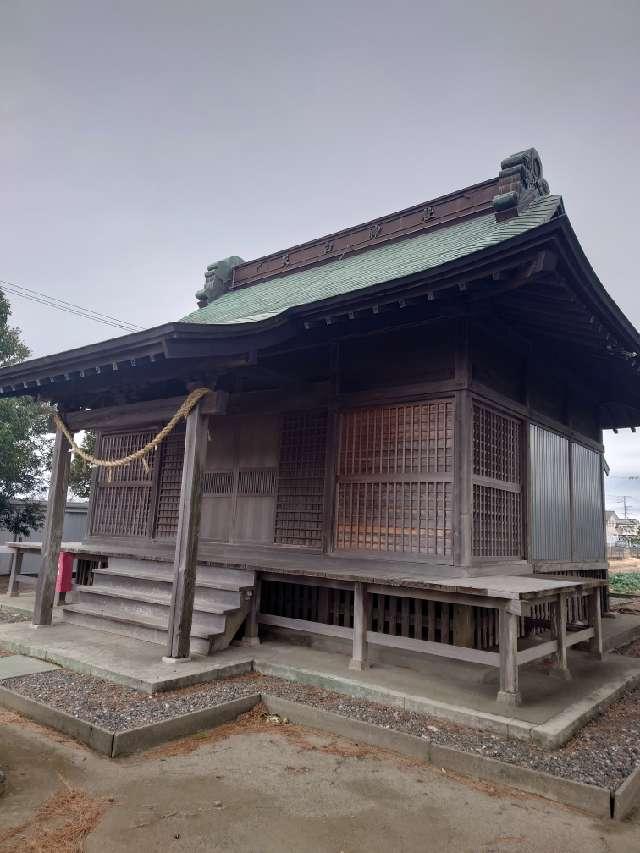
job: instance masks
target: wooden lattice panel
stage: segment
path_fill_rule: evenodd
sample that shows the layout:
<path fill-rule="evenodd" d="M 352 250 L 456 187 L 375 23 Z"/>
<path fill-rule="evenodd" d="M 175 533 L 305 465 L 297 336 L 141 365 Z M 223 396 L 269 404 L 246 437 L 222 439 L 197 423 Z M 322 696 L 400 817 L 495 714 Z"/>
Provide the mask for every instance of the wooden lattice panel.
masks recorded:
<path fill-rule="evenodd" d="M 472 548 L 474 556 L 487 557 L 519 557 L 523 554 L 522 535 L 521 442 L 522 428 L 521 422 L 475 401 L 473 408 L 473 524 Z"/>
<path fill-rule="evenodd" d="M 335 521 L 335 547 L 340 550 L 361 550 L 397 553 L 404 552 L 439 557 L 449 556 L 452 552 L 454 400 L 444 399 L 415 403 L 364 408 L 345 412 L 341 415 Z"/>
<path fill-rule="evenodd" d="M 507 482 L 520 483 L 521 447 L 520 441 L 521 429 L 520 422 L 479 404 L 473 404 L 473 471 L 475 475 Z"/>
<path fill-rule="evenodd" d="M 287 413 L 283 418 L 279 465 L 274 539 L 276 543 L 301 546 L 320 547 L 322 543 L 327 425 L 327 412 L 302 412 L 298 413 Z"/>
<path fill-rule="evenodd" d="M 176 536 L 178 524 L 179 501 L 181 488 L 181 481 L 184 456 L 184 432 L 174 432 L 163 442 L 160 448 L 161 452 L 155 526 L 155 537 L 160 538 L 172 538 Z"/>
<path fill-rule="evenodd" d="M 234 482 L 234 475 L 233 471 L 206 471 L 203 476 L 203 481 L 202 494 L 208 496 L 227 496 L 233 494 Z"/>
<path fill-rule="evenodd" d="M 148 468 L 139 460 L 128 465 L 111 469 L 99 468 L 92 507 L 91 530 L 92 535 L 120 537 L 133 536 L 146 536 L 148 532 L 153 464 L 155 450 L 147 456 Z M 153 433 L 149 431 L 132 432 L 101 435 L 98 457 L 110 459 L 121 458 L 141 448 L 152 439 Z"/>
<path fill-rule="evenodd" d="M 519 557 L 522 551 L 521 538 L 521 496 L 519 492 L 512 492 L 489 486 L 474 484 L 473 489 L 473 553 L 478 556 Z"/>
<path fill-rule="evenodd" d="M 452 496 L 453 486 L 451 482 L 407 481 L 378 482 L 339 482 L 337 489 L 336 532 L 336 548 L 347 550 L 368 550 L 388 552 L 409 552 L 440 556 L 451 554 L 452 542 Z"/>
<path fill-rule="evenodd" d="M 364 408 L 346 412 L 342 415 L 338 474 L 342 476 L 377 474 L 447 473 L 453 471 L 453 412 L 454 404 L 452 400 L 437 400 L 420 403 Z"/>
<path fill-rule="evenodd" d="M 240 470 L 238 474 L 238 494 L 249 496 L 270 496 L 275 494 L 277 481 L 277 469 L 273 468 L 266 468 L 264 469 L 252 469 Z"/>

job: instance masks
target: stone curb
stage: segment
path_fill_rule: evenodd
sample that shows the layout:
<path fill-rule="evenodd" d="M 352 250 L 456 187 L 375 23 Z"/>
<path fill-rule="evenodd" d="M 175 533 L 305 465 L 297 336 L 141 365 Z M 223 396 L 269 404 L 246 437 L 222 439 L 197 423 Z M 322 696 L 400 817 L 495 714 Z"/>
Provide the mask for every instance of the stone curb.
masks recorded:
<path fill-rule="evenodd" d="M 114 737 L 114 733 L 101 728 L 83 720 L 78 719 L 66 713 L 24 696 L 0 685 L 0 705 L 11 710 L 15 711 L 40 724 L 57 730 L 92 748 L 96 751 L 107 756 L 111 756 Z"/>
<path fill-rule="evenodd" d="M 263 660 L 255 659 L 254 671 L 264 675 L 279 677 L 287 680 L 320 687 L 357 698 L 361 698 L 412 712 L 429 715 L 472 728 L 526 741 L 533 741 L 547 749 L 557 748 L 562 745 L 587 722 L 596 716 L 631 686 L 640 682 L 640 672 L 629 673 L 622 683 L 606 684 L 545 723 L 535 724 L 509 717 L 480 711 L 470 711 L 462 707 L 382 688 L 374 688 L 356 680 Z"/>
<path fill-rule="evenodd" d="M 622 820 L 628 816 L 640 803 L 640 765 L 633 772 L 614 793 L 613 798 L 613 817 L 617 820 Z"/>
<path fill-rule="evenodd" d="M 111 758 L 140 751 L 159 744 L 197 733 L 203 730 L 217 727 L 233 720 L 255 707 L 261 700 L 260 694 L 253 694 L 201 710 L 127 730 L 116 732 L 114 736 Z"/>
<path fill-rule="evenodd" d="M 559 803 L 572 806 L 599 817 L 611 817 L 611 793 L 609 789 L 556 777 L 541 771 L 524 768 L 494 759 L 431 743 L 411 734 L 391 730 L 369 723 L 344 717 L 338 714 L 266 694 L 261 698 L 270 712 L 285 717 L 293 723 L 317 729 L 382 748 L 396 751 L 406 756 L 422 760 L 442 769 L 519 789 Z"/>
<path fill-rule="evenodd" d="M 141 751 L 155 745 L 183 737 L 230 722 L 263 701 L 269 712 L 285 717 L 293 723 L 313 728 L 423 761 L 448 771 L 515 788 L 562 804 L 571 806 L 598 817 L 612 817 L 622 821 L 640 802 L 640 767 L 635 770 L 615 792 L 603 787 L 581 783 L 449 747 L 431 743 L 422 738 L 268 694 L 254 694 L 184 715 L 116 733 L 106 730 L 0 686 L 0 705 L 15 711 L 41 724 L 59 730 L 109 758 Z"/>

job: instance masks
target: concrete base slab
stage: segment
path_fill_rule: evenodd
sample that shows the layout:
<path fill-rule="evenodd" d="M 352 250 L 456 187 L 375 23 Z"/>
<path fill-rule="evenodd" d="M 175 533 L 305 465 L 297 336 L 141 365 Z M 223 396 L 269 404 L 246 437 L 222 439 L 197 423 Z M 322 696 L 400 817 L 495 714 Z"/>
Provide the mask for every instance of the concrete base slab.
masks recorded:
<path fill-rule="evenodd" d="M 0 646 L 14 652 L 54 663 L 74 671 L 96 676 L 147 693 L 156 693 L 250 672 L 252 668 L 252 655 L 249 651 L 229 650 L 218 653 L 213 657 L 195 656 L 188 663 L 162 663 L 162 647 L 130 638 L 64 623 L 52 625 L 45 631 L 35 632 L 28 623 L 0 624 Z"/>
<path fill-rule="evenodd" d="M 33 658 L 20 655 L 13 655 L 6 657 L 0 657 L 0 681 L 32 674 L 54 670 L 59 668 L 57 665 Z"/>
<path fill-rule="evenodd" d="M 0 594 L 0 609 L 8 609 L 23 612 L 31 616 L 33 613 L 35 601 L 35 592 L 26 592 L 16 596 L 11 596 L 4 594 Z M 54 607 L 52 613 L 52 618 L 54 622 L 62 621 L 63 615 L 61 607 Z"/>

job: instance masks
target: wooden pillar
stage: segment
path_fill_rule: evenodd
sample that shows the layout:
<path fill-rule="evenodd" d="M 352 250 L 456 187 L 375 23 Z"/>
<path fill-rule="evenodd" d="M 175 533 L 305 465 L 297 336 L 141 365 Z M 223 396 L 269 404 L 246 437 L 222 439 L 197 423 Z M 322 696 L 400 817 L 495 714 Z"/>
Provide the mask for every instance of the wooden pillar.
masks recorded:
<path fill-rule="evenodd" d="M 518 706 L 521 702 L 521 695 L 519 689 L 517 655 L 518 621 L 518 616 L 502 607 L 499 612 L 499 625 L 500 687 L 497 696 L 497 701 Z"/>
<path fill-rule="evenodd" d="M 254 588 L 250 605 L 250 610 L 246 622 L 245 633 L 242 644 L 252 648 L 258 647 L 260 643 L 258 632 L 258 617 L 260 612 L 261 600 L 261 576 L 256 572 Z"/>
<path fill-rule="evenodd" d="M 454 525 L 453 537 L 454 565 L 467 567 L 471 566 L 473 558 L 472 546 L 473 524 L 473 484 L 472 480 L 473 466 L 473 405 L 471 392 L 467 390 L 456 392 L 455 399 L 454 442 L 455 463 L 454 468 Z"/>
<path fill-rule="evenodd" d="M 349 664 L 349 669 L 361 671 L 368 668 L 368 653 L 367 638 L 369 601 L 370 597 L 367 588 L 366 584 L 359 582 L 354 583 L 354 613 L 353 636 L 353 647 L 352 658 Z"/>
<path fill-rule="evenodd" d="M 468 605 L 460 605 L 454 604 L 453 609 L 453 644 L 457 646 L 472 648 L 474 644 L 475 624 L 475 612 L 473 607 Z"/>
<path fill-rule="evenodd" d="M 188 660 L 190 653 L 190 638 L 195 590 L 198 542 L 199 538 L 202 476 L 206 455 L 208 425 L 206 416 L 202 415 L 200 402 L 189 414 L 186 421 L 185 448 L 179 505 L 179 515 L 174 563 L 174 576 L 168 630 L 167 657 L 162 659 L 168 662 Z"/>
<path fill-rule="evenodd" d="M 567 664 L 567 647 L 566 643 L 567 613 L 567 596 L 565 592 L 560 592 L 553 606 L 553 617 L 554 635 L 557 642 L 557 651 L 555 668 L 559 675 L 568 680 L 572 677 Z"/>
<path fill-rule="evenodd" d="M 7 593 L 9 596 L 14 597 L 18 596 L 20 588 L 19 577 L 21 573 L 23 560 L 23 552 L 17 549 L 13 550 L 11 570 Z"/>
<path fill-rule="evenodd" d="M 55 438 L 46 517 L 43 533 L 40 568 L 36 586 L 33 625 L 38 626 L 51 625 L 58 565 L 58 560 L 62 539 L 62 532 L 67 495 L 70 461 L 70 444 L 59 429 Z"/>
<path fill-rule="evenodd" d="M 590 642 L 590 653 L 599 659 L 604 658 L 602 627 L 601 614 L 601 596 L 599 587 L 594 587 L 589 597 L 589 622 L 594 631 L 594 635 Z"/>

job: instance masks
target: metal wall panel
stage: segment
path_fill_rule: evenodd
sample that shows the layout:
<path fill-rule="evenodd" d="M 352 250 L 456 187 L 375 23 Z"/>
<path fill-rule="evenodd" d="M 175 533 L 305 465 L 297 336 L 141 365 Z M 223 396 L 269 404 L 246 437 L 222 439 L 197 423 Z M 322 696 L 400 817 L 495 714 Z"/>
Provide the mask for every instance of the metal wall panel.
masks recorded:
<path fill-rule="evenodd" d="M 530 538 L 531 548 L 530 559 L 539 560 L 571 560 L 571 523 L 569 453 L 569 443 L 567 439 L 553 432 L 532 424 L 530 428 L 529 441 L 530 471 Z"/>
<path fill-rule="evenodd" d="M 602 478 L 600 460 L 600 454 L 577 443 L 572 443 L 572 478 L 574 529 L 574 560 L 587 560 L 604 559 L 605 539 L 602 497 Z"/>

